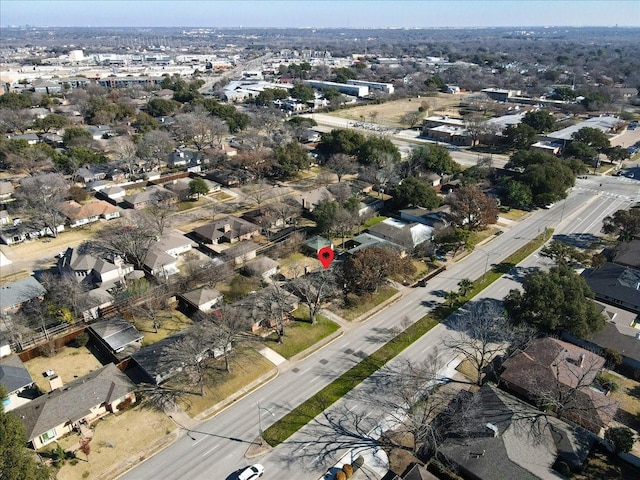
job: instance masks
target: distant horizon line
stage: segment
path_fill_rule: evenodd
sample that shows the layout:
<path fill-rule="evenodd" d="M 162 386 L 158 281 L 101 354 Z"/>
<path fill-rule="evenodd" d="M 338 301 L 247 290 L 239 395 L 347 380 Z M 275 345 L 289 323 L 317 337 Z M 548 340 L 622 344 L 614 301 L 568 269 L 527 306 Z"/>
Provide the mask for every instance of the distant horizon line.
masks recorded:
<path fill-rule="evenodd" d="M 523 28 L 540 29 L 567 28 L 631 28 L 640 29 L 640 25 L 622 25 L 618 24 L 612 25 L 514 25 L 492 26 L 444 26 L 404 27 L 388 26 L 384 27 L 378 26 L 363 26 L 359 27 L 349 26 L 334 26 L 330 27 L 322 26 L 289 26 L 285 27 L 257 26 L 186 26 L 182 25 L 170 26 L 127 26 L 107 25 L 103 26 L 85 25 L 66 25 L 60 26 L 23 24 L 25 25 L 0 25 L 0 28 L 18 29 L 37 28 L 127 28 L 135 29 L 166 28 L 215 29 L 230 29 L 234 30 L 253 29 L 276 30 L 430 30 L 453 29 L 496 29 Z"/>

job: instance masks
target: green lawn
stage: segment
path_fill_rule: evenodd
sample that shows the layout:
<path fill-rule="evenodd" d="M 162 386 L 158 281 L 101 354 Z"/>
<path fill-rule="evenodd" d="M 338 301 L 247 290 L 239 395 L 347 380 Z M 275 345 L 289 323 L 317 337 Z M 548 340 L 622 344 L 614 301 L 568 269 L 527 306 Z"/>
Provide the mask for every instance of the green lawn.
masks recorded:
<path fill-rule="evenodd" d="M 366 229 L 370 227 L 387 219 L 387 217 L 383 216 L 376 216 L 367 220 L 362 226 L 362 230 Z"/>
<path fill-rule="evenodd" d="M 383 286 L 376 293 L 372 294 L 361 295 L 358 300 L 357 304 L 347 308 L 337 309 L 336 313 L 346 320 L 352 321 L 390 298 L 399 291 L 390 286 Z"/>
<path fill-rule="evenodd" d="M 288 359 L 312 346 L 333 333 L 340 327 L 337 324 L 322 315 L 317 315 L 316 324 L 312 325 L 309 321 L 308 310 L 306 307 L 299 307 L 294 314 L 295 320 L 285 327 L 285 331 L 284 342 L 281 344 L 277 343 L 277 336 L 275 333 L 270 335 L 267 339 L 266 345 L 284 357 Z"/>
<path fill-rule="evenodd" d="M 202 197 L 197 200 L 189 200 L 177 203 L 177 210 L 180 212 L 194 208 L 202 207 L 210 203 L 206 198 Z"/>

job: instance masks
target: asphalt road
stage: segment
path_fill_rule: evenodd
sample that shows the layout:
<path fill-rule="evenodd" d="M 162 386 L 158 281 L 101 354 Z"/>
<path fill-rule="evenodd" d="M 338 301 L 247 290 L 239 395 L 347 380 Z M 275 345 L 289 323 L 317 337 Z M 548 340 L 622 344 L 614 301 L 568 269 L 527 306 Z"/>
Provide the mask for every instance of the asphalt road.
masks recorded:
<path fill-rule="evenodd" d="M 426 314 L 435 303 L 442 302 L 444 293 L 456 288 L 461 278 L 478 278 L 492 264 L 501 260 L 549 227 L 555 228 L 555 235 L 567 235 L 572 239 L 586 241 L 599 230 L 602 218 L 634 201 L 640 201 L 640 183 L 618 177 L 591 177 L 585 180 L 579 180 L 566 201 L 559 202 L 550 209 L 533 212 L 528 218 L 482 246 L 442 274 L 430 281 L 426 287 L 413 289 L 399 301 L 366 321 L 349 330 L 340 338 L 299 363 L 287 365 L 275 379 L 231 406 L 123 476 L 128 479 L 234 479 L 234 472 L 251 463 L 243 457 L 247 448 L 257 440 L 260 416 L 262 427 L 266 428 L 304 400 L 312 395 L 392 337 L 394 327 L 399 327 L 405 318 L 414 321 Z M 282 445 L 259 459 L 266 469 L 264 479 L 288 477 L 304 480 L 317 480 L 335 461 L 312 449 L 316 442 L 310 441 L 320 433 L 315 424 L 306 427 Z M 439 325 L 404 352 L 400 358 L 423 358 L 437 346 L 441 346 L 447 332 L 445 326 Z M 487 289 L 483 295 L 499 299 L 516 284 L 517 275 L 507 275 Z M 522 264 L 523 269 L 542 261 L 534 254 Z M 337 408 L 349 407 L 350 397 L 338 403 Z M 445 350 L 440 359 L 445 365 L 450 360 Z M 374 415 L 370 422 L 374 427 L 378 419 Z M 344 447 L 333 453 L 338 456 L 345 451 Z M 335 432 L 337 444 L 342 440 Z"/>

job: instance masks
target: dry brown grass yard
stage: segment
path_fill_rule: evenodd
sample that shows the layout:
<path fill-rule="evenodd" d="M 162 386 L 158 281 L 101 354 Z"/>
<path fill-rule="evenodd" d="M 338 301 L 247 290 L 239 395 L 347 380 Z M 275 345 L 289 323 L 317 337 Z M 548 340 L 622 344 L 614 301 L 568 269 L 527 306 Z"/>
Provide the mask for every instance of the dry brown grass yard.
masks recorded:
<path fill-rule="evenodd" d="M 103 478 L 114 478 L 124 470 L 116 468 L 133 455 L 136 460 L 140 460 L 139 453 L 147 449 L 155 450 L 165 444 L 162 440 L 172 441 L 174 437 L 165 437 L 175 429 L 175 425 L 162 413 L 146 408 L 136 407 L 130 410 L 114 415 L 107 415 L 93 425 L 94 434 L 90 444 L 91 450 L 88 463 L 84 454 L 76 451 L 79 460 L 73 465 L 68 460 L 55 477 L 59 480 L 73 480 Z M 75 449 L 79 447 L 80 436 L 71 433 L 58 442 L 65 449 Z"/>
<path fill-rule="evenodd" d="M 377 116 L 372 123 L 390 126 L 399 127 L 408 127 L 401 122 L 401 117 L 407 113 L 417 111 L 423 101 L 429 104 L 429 115 L 436 114 L 454 116 L 459 116 L 458 109 L 459 102 L 467 96 L 463 94 L 459 95 L 442 94 L 432 97 L 428 97 L 414 98 L 390 101 L 382 104 L 372 104 L 339 110 L 331 113 L 331 115 L 356 121 L 364 121 L 368 122 L 372 121 L 372 112 L 376 112 Z"/>
<path fill-rule="evenodd" d="M 42 375 L 46 370 L 51 369 L 60 377 L 65 384 L 70 382 L 102 366 L 93 354 L 85 347 L 81 347 L 77 348 L 68 346 L 61 349 L 56 355 L 51 357 L 41 356 L 33 359 L 26 362 L 25 365 L 38 387 L 44 392 L 50 391 L 48 380 Z"/>

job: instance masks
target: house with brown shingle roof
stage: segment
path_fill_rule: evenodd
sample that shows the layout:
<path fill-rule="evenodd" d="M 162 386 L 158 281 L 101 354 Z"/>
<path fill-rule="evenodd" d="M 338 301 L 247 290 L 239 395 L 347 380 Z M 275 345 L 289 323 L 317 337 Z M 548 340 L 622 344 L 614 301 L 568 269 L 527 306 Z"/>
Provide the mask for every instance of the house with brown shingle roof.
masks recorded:
<path fill-rule="evenodd" d="M 228 216 L 208 224 L 195 229 L 194 233 L 198 240 L 206 244 L 217 244 L 225 242 L 234 243 L 243 240 L 249 240 L 260 233 L 260 227 L 252 223 L 236 217 Z"/>
<path fill-rule="evenodd" d="M 504 364 L 505 369 L 500 378 L 502 383 L 510 390 L 537 403 L 553 404 L 563 416 L 596 433 L 607 427 L 612 420 L 619 407 L 618 403 L 608 398 L 604 393 L 591 386 L 605 364 L 605 359 L 597 354 L 566 342 L 553 338 L 545 337 L 534 341 L 529 347 L 506 360 Z"/>
<path fill-rule="evenodd" d="M 103 200 L 96 200 L 82 205 L 72 200 L 68 200 L 58 205 L 58 210 L 66 217 L 68 225 L 73 228 L 79 226 L 95 222 L 103 218 L 108 220 L 120 217 L 120 209 Z"/>
<path fill-rule="evenodd" d="M 135 402 L 135 384 L 112 363 L 105 366 L 35 399 L 11 412 L 20 419 L 24 426 L 27 439 L 36 450 L 54 441 L 84 424 L 92 422 L 109 413 L 116 413 L 119 405 L 126 400 Z"/>

